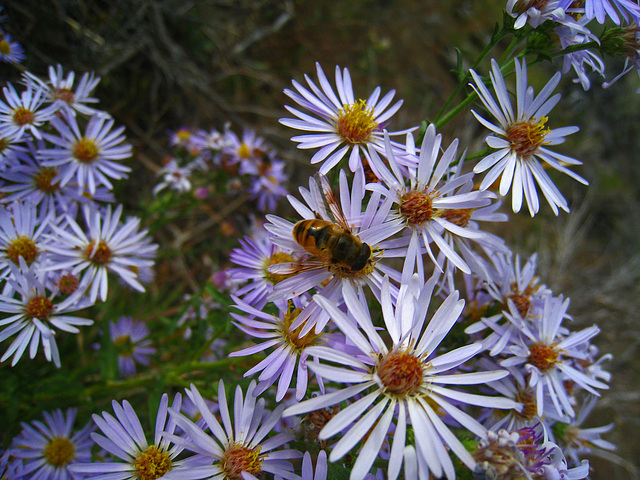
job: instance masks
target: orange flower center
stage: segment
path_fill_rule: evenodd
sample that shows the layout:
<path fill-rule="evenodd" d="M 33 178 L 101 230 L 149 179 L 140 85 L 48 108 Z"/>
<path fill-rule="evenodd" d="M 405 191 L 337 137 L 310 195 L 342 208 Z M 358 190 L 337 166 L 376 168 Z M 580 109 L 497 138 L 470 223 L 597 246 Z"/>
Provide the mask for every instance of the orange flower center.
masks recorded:
<path fill-rule="evenodd" d="M 55 100 L 59 99 L 62 100 L 68 104 L 72 104 L 75 98 L 74 93 L 70 90 L 66 88 L 62 88 L 56 90 L 53 95 L 53 99 Z"/>
<path fill-rule="evenodd" d="M 432 220 L 434 212 L 431 198 L 426 189 L 421 191 L 411 190 L 402 196 L 400 206 L 400 212 L 406 219 L 409 224 L 416 225 L 421 225 Z"/>
<path fill-rule="evenodd" d="M 454 224 L 461 227 L 466 227 L 470 220 L 472 213 L 471 209 L 447 209 L 442 211 L 440 217 L 445 219 Z"/>
<path fill-rule="evenodd" d="M 86 258 L 91 261 L 95 264 L 99 265 L 103 265 L 109 262 L 111 257 L 112 253 L 108 246 L 104 243 L 106 242 L 100 241 L 96 249 L 94 240 L 93 241 L 87 246 L 86 253 Z"/>
<path fill-rule="evenodd" d="M 42 321 L 48 320 L 50 316 L 54 309 L 54 304 L 48 298 L 44 297 L 34 297 L 26 304 L 25 311 L 25 315 L 30 318 L 36 318 Z"/>
<path fill-rule="evenodd" d="M 559 352 L 551 346 L 544 344 L 535 344 L 530 347 L 529 351 L 528 362 L 539 369 L 540 371 L 544 372 L 554 367 L 557 362 L 559 356 Z"/>
<path fill-rule="evenodd" d="M 241 444 L 234 443 L 225 451 L 221 460 L 220 465 L 226 478 L 230 480 L 242 480 L 241 472 L 247 472 L 256 477 L 261 471 L 261 465 L 263 460 L 260 456 L 260 446 L 253 448 L 248 448 Z"/>
<path fill-rule="evenodd" d="M 423 375 L 423 363 L 416 357 L 412 354 L 407 352 L 390 352 L 380 360 L 377 369 L 377 375 L 384 386 L 386 391 L 399 396 L 404 396 L 413 394 L 417 392 L 424 382 Z"/>
<path fill-rule="evenodd" d="M 53 180 L 58 173 L 58 171 L 54 168 L 47 167 L 43 167 L 40 172 L 36 174 L 34 178 L 36 187 L 41 191 L 49 194 L 60 189 L 59 182 L 53 183 Z"/>
<path fill-rule="evenodd" d="M 533 154 L 545 143 L 544 140 L 550 129 L 544 126 L 548 119 L 547 117 L 543 117 L 538 121 L 532 120 L 529 122 L 522 122 L 511 125 L 507 131 L 507 139 L 511 145 L 511 150 L 515 152 L 518 156 L 527 157 Z"/>
<path fill-rule="evenodd" d="M 28 125 L 33 124 L 35 120 L 35 116 L 33 112 L 23 107 L 17 107 L 13 112 L 13 119 L 16 124 L 20 126 Z"/>

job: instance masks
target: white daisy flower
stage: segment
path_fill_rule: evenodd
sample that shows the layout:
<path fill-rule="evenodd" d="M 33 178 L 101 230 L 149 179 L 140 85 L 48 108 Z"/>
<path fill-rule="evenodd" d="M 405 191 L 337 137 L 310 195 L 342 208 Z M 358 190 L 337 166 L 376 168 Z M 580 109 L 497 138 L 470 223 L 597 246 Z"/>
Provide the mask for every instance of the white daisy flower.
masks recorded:
<path fill-rule="evenodd" d="M 484 438 L 487 431 L 479 422 L 459 408 L 459 404 L 470 404 L 490 408 L 509 409 L 518 407 L 511 399 L 471 394 L 449 387 L 480 384 L 501 379 L 509 373 L 505 370 L 473 373 L 449 373 L 482 351 L 479 344 L 467 345 L 439 355 L 434 355 L 442 341 L 456 322 L 465 305 L 456 291 L 445 300 L 427 324 L 426 317 L 433 290 L 435 278 L 423 286 L 416 273 L 408 285 L 403 285 L 395 309 L 391 298 L 388 278 L 383 282 L 381 299 L 383 319 L 390 341 L 383 340 L 374 326 L 368 308 L 354 295 L 347 291 L 345 298 L 348 315 L 340 310 L 334 303 L 317 294 L 315 300 L 326 311 L 354 348 L 349 352 L 323 346 L 309 346 L 306 352 L 320 359 L 321 363 L 309 363 L 308 367 L 326 380 L 347 386 L 302 402 L 285 410 L 284 416 L 303 414 L 361 396 L 330 419 L 319 433 L 319 440 L 326 440 L 342 432 L 342 437 L 331 449 L 330 460 L 336 462 L 363 441 L 350 475 L 351 480 L 364 479 L 375 461 L 395 419 L 395 425 L 388 463 L 388 479 L 394 480 L 399 476 L 408 441 L 407 428 L 409 423 L 417 433 L 413 441 L 422 478 L 428 478 L 429 471 L 435 477 L 455 478 L 454 466 L 449 454 L 449 450 L 473 471 L 475 463 L 471 455 L 443 421 L 442 416 L 447 415 L 477 436 Z"/>
<path fill-rule="evenodd" d="M 83 207 L 85 230 L 72 218 L 66 215 L 67 229 L 53 226 L 54 234 L 51 238 L 52 242 L 48 247 L 48 251 L 55 254 L 54 263 L 46 269 L 51 270 L 59 270 L 70 269 L 74 276 L 84 271 L 78 292 L 81 293 L 90 288 L 90 298 L 94 303 L 99 296 L 102 301 L 107 299 L 108 285 L 108 272 L 114 272 L 125 282 L 134 289 L 141 292 L 146 291 L 139 279 L 140 270 L 154 265 L 153 258 L 158 247 L 156 244 L 151 243 L 147 230 L 139 230 L 140 218 L 130 217 L 123 224 L 119 221 L 123 210 L 120 204 L 112 214 L 110 204 L 103 214 L 94 206 Z"/>
<path fill-rule="evenodd" d="M 305 149 L 321 148 L 311 158 L 311 164 L 323 162 L 319 172 L 325 174 L 338 164 L 349 153 L 349 167 L 352 172 L 361 167 L 361 155 L 369 157 L 367 146 L 371 146 L 384 155 L 385 150 L 382 132 L 391 116 L 396 113 L 402 104 L 402 99 L 391 106 L 395 91 L 391 91 L 380 99 L 381 89 L 377 86 L 367 99 L 355 99 L 350 74 L 346 68 L 342 70 L 336 65 L 335 75 L 338 96 L 334 91 L 319 63 L 315 63 L 320 89 L 309 76 L 305 76 L 309 89 L 292 79 L 295 90 L 285 89 L 284 93 L 315 116 L 310 115 L 290 106 L 284 107 L 298 118 L 283 118 L 279 120 L 283 125 L 310 133 L 292 137 L 292 140 L 299 143 L 298 148 Z M 407 133 L 403 131 L 394 134 Z"/>
<path fill-rule="evenodd" d="M 109 180 L 126 178 L 131 168 L 124 165 L 119 161 L 131 157 L 131 145 L 121 143 L 125 140 L 122 126 L 112 131 L 114 120 L 99 115 L 95 115 L 90 118 L 83 135 L 80 131 L 76 118 L 72 116 L 65 117 L 65 121 L 56 117 L 51 120 L 52 126 L 59 132 L 60 136 L 45 134 L 45 139 L 54 144 L 54 148 L 37 151 L 42 159 L 42 165 L 46 167 L 59 167 L 59 174 L 54 180 L 65 186 L 75 177 L 76 183 L 81 190 L 86 186 L 91 195 L 96 192 L 97 186 L 103 185 L 110 189 L 114 188 Z"/>
<path fill-rule="evenodd" d="M 558 207 L 568 212 L 569 208 L 567 202 L 545 171 L 547 165 L 586 185 L 587 181 L 566 167 L 568 165 L 580 165 L 582 161 L 551 151 L 543 145 L 556 145 L 564 142 L 565 136 L 579 131 L 578 127 L 566 127 L 551 129 L 545 126 L 548 119 L 547 115 L 560 99 L 560 94 L 551 95 L 560 80 L 561 75 L 558 71 L 545 86 L 538 95 L 534 96 L 533 87 L 527 86 L 527 73 L 525 60 L 521 63 L 515 58 L 516 76 L 516 111 L 514 112 L 508 90 L 498 63 L 493 58 L 490 79 L 497 97 L 497 102 L 475 71 L 469 70 L 476 85 L 471 84 L 488 111 L 498 120 L 499 125 L 490 122 L 472 110 L 477 120 L 495 133 L 486 138 L 486 144 L 497 150 L 484 158 L 473 168 L 475 173 L 489 171 L 481 183 L 480 190 L 486 190 L 501 176 L 499 192 L 503 197 L 512 189 L 512 207 L 514 212 L 518 212 L 521 208 L 524 195 L 532 217 L 539 211 L 539 200 L 536 188 L 536 182 L 554 212 L 558 215 Z M 546 163 L 545 168 L 539 161 Z"/>

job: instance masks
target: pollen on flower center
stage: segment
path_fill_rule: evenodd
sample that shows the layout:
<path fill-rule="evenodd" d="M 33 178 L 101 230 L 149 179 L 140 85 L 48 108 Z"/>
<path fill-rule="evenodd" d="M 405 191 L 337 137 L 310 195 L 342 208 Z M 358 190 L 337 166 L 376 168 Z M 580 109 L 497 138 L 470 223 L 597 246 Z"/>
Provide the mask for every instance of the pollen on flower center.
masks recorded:
<path fill-rule="evenodd" d="M 7 256 L 14 264 L 19 265 L 19 257 L 22 257 L 29 266 L 34 261 L 37 256 L 37 248 L 34 241 L 30 238 L 26 236 L 20 236 L 11 241 L 11 242 L 7 249 Z"/>
<path fill-rule="evenodd" d="M 241 472 L 246 472 L 256 477 L 262 471 L 261 467 L 263 459 L 260 456 L 261 447 L 250 448 L 246 447 L 242 444 L 234 443 L 225 451 L 220 462 L 220 465 L 226 478 L 230 480 L 242 480 Z"/>
<path fill-rule="evenodd" d="M 343 106 L 338 113 L 337 127 L 338 133 L 347 143 L 354 144 L 361 144 L 368 141 L 372 132 L 376 129 L 378 125 L 374 119 L 374 108 L 368 107 L 365 100 L 359 100 L 352 104 Z"/>
<path fill-rule="evenodd" d="M 74 100 L 74 93 L 70 90 L 66 88 L 62 88 L 55 90 L 55 91 L 53 95 L 53 99 L 56 100 L 58 99 L 63 101 L 68 104 L 72 104 Z"/>
<path fill-rule="evenodd" d="M 471 209 L 446 209 L 441 212 L 439 216 L 458 226 L 462 227 L 466 227 L 469 223 L 472 213 Z"/>
<path fill-rule="evenodd" d="M 238 149 L 237 152 L 238 156 L 242 158 L 247 159 L 251 157 L 251 153 L 249 148 L 247 144 L 246 143 L 242 143 Z"/>
<path fill-rule="evenodd" d="M 5 55 L 9 55 L 11 52 L 11 47 L 9 43 L 6 39 L 3 38 L 0 42 L 0 53 L 4 54 Z"/>
<path fill-rule="evenodd" d="M 59 190 L 60 187 L 58 182 L 53 183 L 53 180 L 58 173 L 58 171 L 54 168 L 47 167 L 43 167 L 34 177 L 36 187 L 39 190 L 46 193 L 50 193 Z"/>
<path fill-rule="evenodd" d="M 34 297 L 26 304 L 25 311 L 25 316 L 32 318 L 36 318 L 42 321 L 48 320 L 50 316 L 54 309 L 54 305 L 51 300 L 45 297 Z"/>
<path fill-rule="evenodd" d="M 544 344 L 535 344 L 530 347 L 529 351 L 528 362 L 543 372 L 548 370 L 554 367 L 559 357 L 559 352 L 551 346 Z"/>
<path fill-rule="evenodd" d="M 162 477 L 171 469 L 172 463 L 170 456 L 167 452 L 159 449 L 154 445 L 147 448 L 140 453 L 133 463 L 134 470 L 136 474 L 136 478 L 140 480 L 155 480 Z"/>
<path fill-rule="evenodd" d="M 62 437 L 53 437 L 48 443 L 44 450 L 44 457 L 48 464 L 58 467 L 66 466 L 74 457 L 75 453 L 74 445 L 68 438 Z"/>
<path fill-rule="evenodd" d="M 390 352 L 381 359 L 378 365 L 376 374 L 384 386 L 386 391 L 399 396 L 411 395 L 417 392 L 424 382 L 423 375 L 423 363 L 414 355 L 405 351 L 399 352 Z"/>
<path fill-rule="evenodd" d="M 74 158 L 80 162 L 85 163 L 91 163 L 98 157 L 99 153 L 99 149 L 94 140 L 83 137 L 77 141 L 73 147 L 73 154 Z"/>
<path fill-rule="evenodd" d="M 13 119 L 16 124 L 20 126 L 31 124 L 33 124 L 35 120 L 35 116 L 33 112 L 23 107 L 17 107 L 13 112 Z"/>
<path fill-rule="evenodd" d="M 291 330 L 291 325 L 297 317 L 303 310 L 299 308 L 294 308 L 293 303 L 289 300 L 288 310 L 284 315 L 280 327 L 280 332 L 287 344 L 293 348 L 297 353 L 301 353 L 305 348 L 315 343 L 316 339 L 321 335 L 315 333 L 315 329 L 312 329 L 301 337 L 300 334 L 307 322 L 303 323 L 295 329 Z"/>
<path fill-rule="evenodd" d="M 276 252 L 265 261 L 264 268 L 264 278 L 269 282 L 275 285 L 289 277 L 291 275 L 285 274 L 270 273 L 268 269 L 271 265 L 275 265 L 275 264 L 292 262 L 294 261 L 293 257 L 287 253 L 283 252 Z"/>
<path fill-rule="evenodd" d="M 55 284 L 61 293 L 66 295 L 70 295 L 74 293 L 77 289 L 79 285 L 79 280 L 77 276 L 70 274 L 66 274 L 61 276 Z"/>
<path fill-rule="evenodd" d="M 547 117 L 542 117 L 538 122 L 533 119 L 529 122 L 522 122 L 511 125 L 507 131 L 507 140 L 510 142 L 511 148 L 518 156 L 526 157 L 534 154 L 543 143 L 546 136 L 551 130 L 544 126 L 548 119 Z"/>
<path fill-rule="evenodd" d="M 414 225 L 421 225 L 433 219 L 433 209 L 432 198 L 425 189 L 420 191 L 416 190 L 412 190 L 402 195 L 399 211 L 405 217 L 408 223 Z"/>
<path fill-rule="evenodd" d="M 111 258 L 112 253 L 110 249 L 104 241 L 100 241 L 96 249 L 95 247 L 95 243 L 93 240 L 87 247 L 85 252 L 86 258 L 95 264 L 103 265 L 109 262 Z"/>

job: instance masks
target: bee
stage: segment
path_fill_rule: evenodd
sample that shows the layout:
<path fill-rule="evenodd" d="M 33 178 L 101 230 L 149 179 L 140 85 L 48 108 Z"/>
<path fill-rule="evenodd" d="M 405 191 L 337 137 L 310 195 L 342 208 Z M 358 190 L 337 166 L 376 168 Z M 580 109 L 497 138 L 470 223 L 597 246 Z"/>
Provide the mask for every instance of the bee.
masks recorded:
<path fill-rule="evenodd" d="M 334 221 L 323 219 L 320 214 L 316 213 L 317 218 L 302 220 L 295 224 L 292 231 L 293 239 L 313 257 L 304 262 L 307 266 L 298 264 L 286 273 L 296 273 L 308 269 L 315 268 L 319 265 L 338 267 L 351 272 L 359 272 L 372 262 L 372 249 L 368 244 L 361 241 L 357 236 L 352 233 L 351 228 L 333 191 L 326 176 L 319 174 L 316 180 L 320 187 L 320 192 L 328 206 Z M 325 218 L 331 218 L 325 210 Z M 277 270 L 284 270 L 284 264 L 279 264 L 283 266 Z M 270 271 L 274 267 L 279 265 L 272 265 Z"/>

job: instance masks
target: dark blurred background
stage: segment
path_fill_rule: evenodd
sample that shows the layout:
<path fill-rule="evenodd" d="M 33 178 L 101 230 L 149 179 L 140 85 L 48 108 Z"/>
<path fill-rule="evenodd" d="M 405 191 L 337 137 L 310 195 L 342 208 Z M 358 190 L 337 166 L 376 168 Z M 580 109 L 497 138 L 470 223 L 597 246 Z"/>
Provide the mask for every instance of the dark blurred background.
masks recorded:
<path fill-rule="evenodd" d="M 289 160 L 292 190 L 312 172 L 307 155 L 287 139 L 295 133 L 276 121 L 287 114 L 282 106 L 289 101 L 282 92 L 293 78 L 302 81 L 304 72 L 314 76 L 318 60 L 330 77 L 336 64 L 350 69 L 356 95 L 365 98 L 379 84 L 385 92 L 393 88 L 406 103 L 393 119 L 392 128 L 403 129 L 433 117 L 455 86 L 455 46 L 470 60 L 483 48 L 495 23 L 500 21 L 505 1 L 332 0 L 319 2 L 271 0 L 158 0 L 67 1 L 23 0 L 3 2 L 8 21 L 2 26 L 24 46 L 27 57 L 24 66 L 31 72 L 45 77 L 48 65 L 61 64 L 65 71 L 94 71 L 103 78 L 95 93 L 104 108 L 122 125 L 135 149 L 134 170 L 118 198 L 132 207 L 153 188 L 156 174 L 168 152 L 168 131 L 184 126 L 222 129 L 226 121 L 236 131 L 253 126 Z M 595 470 L 592 479 L 636 479 L 640 455 L 640 228 L 639 106 L 638 75 L 634 72 L 606 91 L 597 77 L 586 93 L 567 75 L 560 87 L 564 98 L 550 118 L 549 126 L 579 125 L 582 130 L 557 150 L 585 161 L 576 171 L 592 182 L 589 189 L 567 178 L 554 177 L 572 205 L 572 214 L 554 217 L 547 205 L 533 221 L 526 213 L 513 216 L 508 228 L 500 232 L 516 252 L 526 256 L 539 251 L 539 276 L 556 292 L 571 296 L 575 330 L 597 323 L 603 332 L 594 340 L 603 353 L 613 352 L 611 390 L 605 393 L 587 424 L 595 426 L 616 423 L 615 430 L 604 437 L 619 446 L 615 455 L 606 452 L 589 458 Z M 442 129 L 446 143 L 457 137 L 473 152 L 481 148 L 485 132 L 471 115 L 464 114 Z M 532 81 L 539 89 L 561 64 L 542 63 L 531 69 Z M 0 79 L 18 81 L 19 71 L 13 67 L 1 64 Z M 607 60 L 610 78 L 622 68 L 622 62 Z M 486 63 L 479 70 L 486 74 Z"/>

